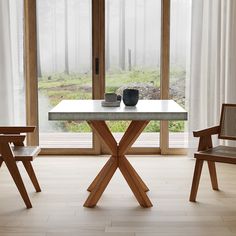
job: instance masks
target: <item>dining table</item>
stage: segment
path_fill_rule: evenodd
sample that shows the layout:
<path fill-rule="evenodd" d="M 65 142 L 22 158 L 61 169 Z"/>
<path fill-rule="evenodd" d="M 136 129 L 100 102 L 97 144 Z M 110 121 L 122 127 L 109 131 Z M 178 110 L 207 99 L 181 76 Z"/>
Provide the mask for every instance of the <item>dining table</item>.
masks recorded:
<path fill-rule="evenodd" d="M 117 169 L 119 169 L 124 177 L 129 186 L 140 205 L 145 208 L 152 207 L 152 203 L 147 194 L 149 190 L 148 187 L 126 157 L 128 151 L 151 120 L 165 121 L 169 121 L 173 120 L 178 121 L 183 120 L 187 120 L 187 111 L 173 100 L 139 100 L 136 106 L 125 106 L 122 101 L 119 107 L 102 107 L 102 100 L 63 100 L 48 112 L 49 120 L 56 121 L 86 121 L 92 129 L 108 149 L 111 155 L 106 163 L 89 186 L 87 189 L 90 193 L 84 204 L 85 207 L 94 207 L 97 203 L 105 190 Z M 122 121 L 123 119 L 131 122 L 119 142 L 117 142 L 107 124 L 106 121 Z"/>

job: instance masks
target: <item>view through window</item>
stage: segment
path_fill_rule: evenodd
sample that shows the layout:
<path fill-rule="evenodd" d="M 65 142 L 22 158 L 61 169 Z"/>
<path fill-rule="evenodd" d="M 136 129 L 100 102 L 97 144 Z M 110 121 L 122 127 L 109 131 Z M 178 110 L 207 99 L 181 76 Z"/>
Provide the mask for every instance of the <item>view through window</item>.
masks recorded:
<path fill-rule="evenodd" d="M 92 99 L 92 23 L 91 0 L 37 0 L 38 56 L 39 117 L 40 144 L 44 147 L 92 147 L 92 132 L 85 122 L 63 122 L 48 121 L 48 111 L 60 101 L 64 99 Z M 161 13 L 161 0 L 105 0 L 105 35 L 106 43 L 105 47 L 106 63 L 106 92 L 115 92 L 121 95 L 124 88 L 136 88 L 140 90 L 140 99 L 160 99 L 160 93 Z M 171 22 L 170 45 L 170 97 L 186 109 L 186 86 L 188 78 L 190 39 L 191 13 L 191 0 L 171 0 Z M 160 121 L 152 121 L 147 127 L 144 132 L 136 142 L 134 146 L 153 147 L 159 147 L 159 141 Z M 170 137 L 170 147 L 187 147 L 186 143 L 180 141 L 187 135 L 185 122 L 175 121 L 169 123 Z M 113 132 L 118 139 L 127 127 L 129 122 L 108 122 Z"/>
<path fill-rule="evenodd" d="M 37 38 L 38 42 L 38 76 L 39 98 L 39 126 L 40 144 L 44 147 L 77 148 L 87 148 L 92 147 L 92 134 L 90 128 L 86 122 L 82 122 L 74 121 L 70 122 L 64 121 L 58 122 L 52 121 L 48 121 L 48 111 L 54 106 L 64 99 L 92 99 L 92 39 L 91 32 L 92 28 L 91 23 L 91 0 L 37 0 L 38 32 Z"/>
<path fill-rule="evenodd" d="M 106 0 L 106 92 L 115 92 L 122 95 L 124 88 L 132 88 L 139 89 L 140 93 L 140 99 L 160 99 L 160 45 L 161 23 L 161 0 Z M 155 147 L 159 147 L 159 141 L 160 121 L 152 121 L 134 144 L 134 146 Z M 125 131 L 129 123 L 128 121 L 108 122 L 117 140 L 122 137 L 121 133 Z"/>

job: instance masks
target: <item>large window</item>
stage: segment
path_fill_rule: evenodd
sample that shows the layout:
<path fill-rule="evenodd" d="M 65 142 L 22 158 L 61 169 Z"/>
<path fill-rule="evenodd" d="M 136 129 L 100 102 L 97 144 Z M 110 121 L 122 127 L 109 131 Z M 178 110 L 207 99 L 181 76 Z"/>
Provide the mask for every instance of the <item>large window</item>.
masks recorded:
<path fill-rule="evenodd" d="M 63 99 L 102 99 L 105 92 L 115 92 L 121 95 L 124 88 L 130 87 L 139 89 L 141 99 L 173 99 L 186 109 L 186 99 L 185 92 L 188 76 L 190 38 L 191 0 L 25 0 L 26 13 L 34 8 L 37 13 L 37 23 L 33 21 L 33 14 L 25 14 L 26 20 L 26 54 L 31 59 L 26 61 L 26 67 L 30 71 L 26 75 L 29 87 L 27 104 L 37 104 L 37 99 L 32 92 L 37 90 L 39 107 L 28 106 L 28 124 L 38 125 L 37 116 L 39 120 L 39 142 L 43 148 L 54 148 L 53 153 L 69 153 L 85 153 L 78 148 L 93 148 L 96 144 L 95 153 L 104 153 L 105 149 L 84 122 L 49 122 L 47 116 L 48 110 Z M 186 142 L 182 142 L 186 136 L 186 124 L 182 122 L 166 122 L 152 121 L 134 145 L 137 149 L 132 149 L 133 153 L 148 153 L 153 154 L 166 153 L 173 148 L 175 154 L 176 148 L 186 147 Z M 121 138 L 121 134 L 127 127 L 129 122 L 108 122 L 117 139 Z M 38 59 L 37 63 L 33 61 L 32 47 L 35 47 L 35 53 Z M 35 67 L 39 68 L 37 76 L 32 73 Z M 38 37 L 27 41 L 32 34 Z M 99 65 L 99 74 L 96 73 L 97 61 Z M 37 140 L 36 136 L 31 140 Z M 77 150 L 71 152 L 72 148 Z"/>
<path fill-rule="evenodd" d="M 38 28 L 37 32 L 38 60 L 39 122 L 39 139 L 41 147 L 80 148 L 78 147 L 88 148 L 92 147 L 92 134 L 90 129 L 86 122 L 79 122 L 75 121 L 69 122 L 52 122 L 48 121 L 48 111 L 54 106 L 64 99 L 92 99 L 92 35 L 91 20 L 91 0 L 72 0 L 68 1 L 62 0 L 37 0 L 37 16 Z"/>
<path fill-rule="evenodd" d="M 105 80 L 106 84 L 106 92 L 115 92 L 122 95 L 124 88 L 135 88 L 140 90 L 140 99 L 160 99 L 160 45 L 161 23 L 161 0 L 106 0 L 106 29 L 105 33 L 106 41 L 106 76 Z M 159 147 L 159 143 L 160 121 L 152 121 L 138 139 L 134 145 L 140 147 Z M 129 124 L 128 121 L 109 122 L 110 127 L 118 141 Z"/>

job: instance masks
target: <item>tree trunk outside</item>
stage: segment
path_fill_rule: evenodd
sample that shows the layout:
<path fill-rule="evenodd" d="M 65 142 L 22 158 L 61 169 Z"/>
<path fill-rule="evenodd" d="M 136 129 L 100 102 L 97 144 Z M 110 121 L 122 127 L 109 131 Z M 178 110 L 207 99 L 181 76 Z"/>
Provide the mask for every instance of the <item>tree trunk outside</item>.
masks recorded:
<path fill-rule="evenodd" d="M 54 23 L 53 27 L 53 31 L 52 31 L 54 36 L 53 40 L 54 39 L 52 43 L 53 43 L 53 47 L 54 51 L 53 53 L 54 57 L 53 66 L 53 73 L 57 72 L 57 23 L 56 16 L 57 4 L 55 1 L 55 5 L 53 11 L 53 23 Z"/>
<path fill-rule="evenodd" d="M 106 48 L 106 70 L 107 72 L 110 68 L 110 34 L 109 36 L 110 32 L 110 28 L 109 30 L 110 24 L 109 25 L 110 17 L 110 0 L 107 0 L 107 15 L 106 22 L 107 20 L 106 28 L 107 26 L 106 33 L 107 33 L 106 36 L 106 45 L 107 43 Z"/>
<path fill-rule="evenodd" d="M 36 21 L 36 25 L 37 29 L 36 27 L 37 44 L 37 70 L 38 78 L 41 78 L 42 76 L 41 64 L 40 51 L 40 45 L 39 30 L 39 17 L 37 17 Z"/>
<path fill-rule="evenodd" d="M 119 26 L 120 30 L 119 31 L 119 62 L 120 68 L 123 70 L 125 70 L 125 35 L 126 37 L 125 32 L 125 0 L 120 0 L 120 19 Z"/>
<path fill-rule="evenodd" d="M 146 0 L 143 0 L 144 7 L 143 8 L 144 12 L 143 19 L 143 66 L 145 66 L 146 62 L 146 39 L 147 35 L 146 31 L 147 33 L 146 29 L 147 25 L 146 21 L 147 23 L 146 14 L 146 8 L 147 8 L 146 4 Z"/>
<path fill-rule="evenodd" d="M 67 0 L 64 0 L 65 14 L 64 13 L 65 19 L 65 74 L 69 74 L 69 70 L 68 57 L 68 4 Z"/>
<path fill-rule="evenodd" d="M 128 67 L 130 72 L 132 69 L 132 62 L 131 53 L 131 49 L 128 49 Z"/>
<path fill-rule="evenodd" d="M 136 66 L 137 60 L 136 62 L 137 58 L 137 36 L 136 38 L 137 34 L 137 0 L 135 0 L 134 3 L 135 3 L 134 6 L 135 15 L 134 20 L 134 57 L 133 62 L 134 60 L 134 66 Z"/>
<path fill-rule="evenodd" d="M 89 71 L 92 71 L 92 16 L 91 12 L 92 10 L 91 1 L 89 1 L 89 33 L 90 31 L 89 40 L 90 44 L 89 51 L 89 64 L 90 62 L 89 67 Z"/>

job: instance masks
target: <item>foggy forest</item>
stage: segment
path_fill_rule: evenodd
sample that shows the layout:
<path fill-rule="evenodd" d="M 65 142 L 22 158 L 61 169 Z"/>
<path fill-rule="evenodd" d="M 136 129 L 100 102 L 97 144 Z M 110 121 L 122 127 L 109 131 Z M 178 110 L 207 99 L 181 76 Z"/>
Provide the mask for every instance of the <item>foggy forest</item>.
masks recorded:
<path fill-rule="evenodd" d="M 91 21 L 91 0 L 37 0 L 38 30 L 38 66 L 39 77 L 43 74 L 58 73 L 64 72 L 69 73 L 87 73 L 91 71 L 91 53 L 92 37 L 91 32 L 92 28 Z M 119 70 L 130 70 L 133 68 L 154 68 L 160 66 L 161 8 L 161 0 L 106 0 L 106 64 L 106 71 Z M 171 0 L 171 64 L 185 68 L 189 46 L 191 1 L 187 0 Z"/>

